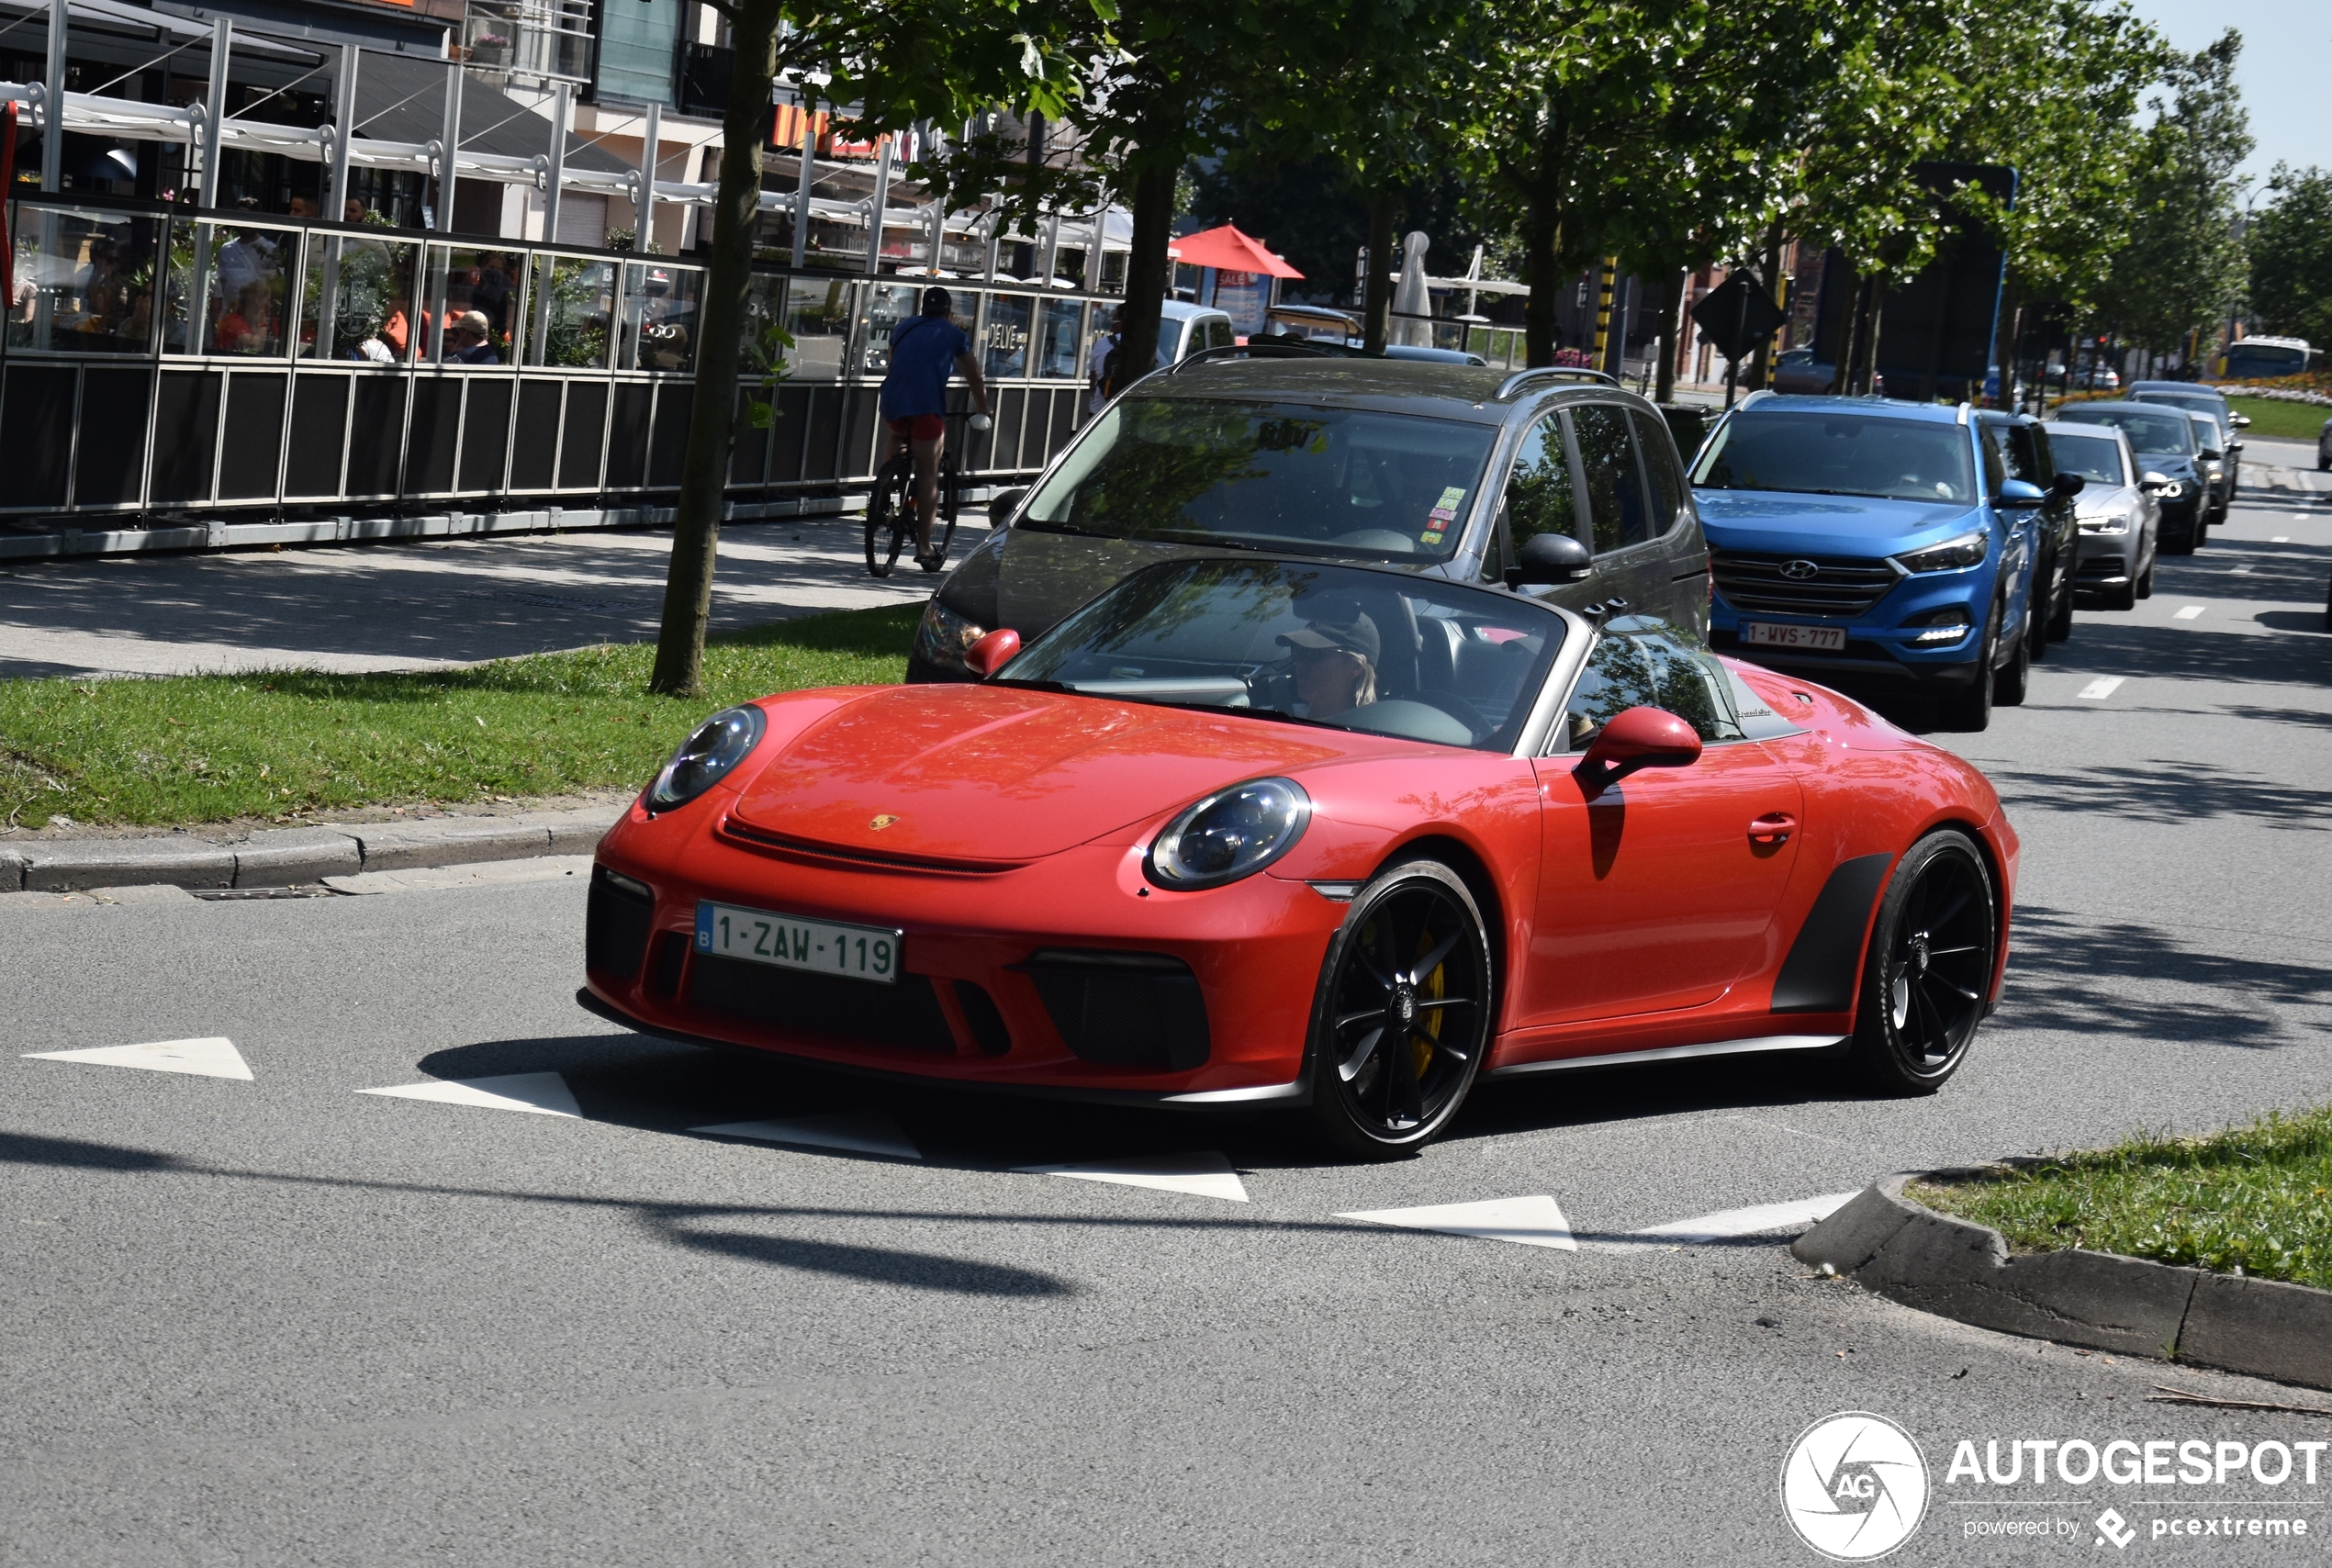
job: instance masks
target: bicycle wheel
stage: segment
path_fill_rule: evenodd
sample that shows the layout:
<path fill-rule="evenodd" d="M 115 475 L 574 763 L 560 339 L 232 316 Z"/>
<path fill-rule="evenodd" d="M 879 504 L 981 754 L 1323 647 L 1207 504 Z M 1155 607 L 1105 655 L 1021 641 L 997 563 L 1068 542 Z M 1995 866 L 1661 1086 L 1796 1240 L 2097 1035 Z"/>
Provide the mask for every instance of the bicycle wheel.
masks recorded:
<path fill-rule="evenodd" d="M 911 461 L 902 458 L 888 463 L 879 471 L 868 508 L 865 528 L 865 561 L 869 574 L 879 577 L 890 576 L 913 530 L 912 484 L 913 473 Z"/>
<path fill-rule="evenodd" d="M 938 517 L 932 529 L 931 554 L 919 561 L 926 572 L 938 572 L 946 564 L 957 521 L 959 500 L 959 472 L 951 454 L 943 459 L 938 498 Z"/>

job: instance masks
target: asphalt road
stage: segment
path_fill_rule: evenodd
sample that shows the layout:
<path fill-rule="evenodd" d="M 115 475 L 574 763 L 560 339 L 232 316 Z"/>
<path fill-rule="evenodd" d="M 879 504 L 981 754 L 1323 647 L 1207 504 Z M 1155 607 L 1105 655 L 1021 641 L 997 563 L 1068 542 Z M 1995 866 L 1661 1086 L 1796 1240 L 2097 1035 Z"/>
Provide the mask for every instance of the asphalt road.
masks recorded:
<path fill-rule="evenodd" d="M 1808 1275 L 1772 1232 L 1696 1245 L 1629 1244 L 1628 1233 L 1713 1213 L 1851 1192 L 1882 1173 L 2212 1123 L 2332 1092 L 2332 946 L 2325 933 L 2332 703 L 2323 609 L 2332 507 L 2248 506 L 2131 615 L 2088 613 L 1988 734 L 1945 737 L 2000 781 L 2025 842 L 2010 994 L 1961 1076 L 1933 1100 L 1872 1102 L 1808 1058 L 1618 1070 L 1483 1091 L 1452 1137 L 1412 1161 L 1368 1168 L 1322 1163 L 1275 1123 L 993 1103 L 868 1088 L 615 1033 L 575 1007 L 583 891 L 577 879 L 316 901 L 0 908 L 0 1563 L 1811 1563 L 1777 1500 L 1783 1457 L 1808 1423 L 1845 1409 L 1889 1416 L 1923 1445 L 1934 1495 L 1902 1563 L 2118 1558 L 2092 1521 L 2111 1505 L 2155 1561 L 2220 1561 L 2237 1547 L 2149 1533 L 2193 1512 L 2310 1520 L 2309 1540 L 2241 1543 L 2248 1558 L 2322 1554 L 2332 1483 L 2174 1487 L 1945 1484 L 1958 1441 L 2332 1439 L 2332 1422 L 2146 1403 L 2157 1383 L 2276 1401 L 2292 1390 L 1974 1331 Z M 1578 1250 L 1375 1226 L 1340 1215 L 1524 1196 L 1554 1200 Z M 1018 1172 L 1019 1166 L 1164 1155 L 1219 1156 L 1247 1199 Z M 573 1097 L 574 1117 L 356 1092 L 438 1081 L 548 1073 Z M 230 1038 L 249 1081 L 20 1056 L 201 1036 Z M 912 1146 L 917 1159 L 779 1147 L 689 1128 L 820 1114 Z"/>

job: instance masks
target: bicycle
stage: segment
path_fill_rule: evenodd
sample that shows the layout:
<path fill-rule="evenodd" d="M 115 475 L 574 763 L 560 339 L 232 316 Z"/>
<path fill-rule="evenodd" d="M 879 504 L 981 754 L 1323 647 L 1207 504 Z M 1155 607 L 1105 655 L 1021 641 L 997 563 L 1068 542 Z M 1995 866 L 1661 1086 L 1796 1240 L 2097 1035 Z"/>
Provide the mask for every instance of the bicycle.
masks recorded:
<path fill-rule="evenodd" d="M 912 451 L 896 455 L 878 469 L 867 512 L 864 538 L 866 566 L 871 577 L 890 577 L 899 557 L 915 533 L 914 473 Z M 926 572 L 936 573 L 945 566 L 958 518 L 961 476 L 955 443 L 943 442 L 938 478 L 937 514 L 931 530 L 932 554 L 917 562 Z M 966 411 L 943 414 L 945 420 L 969 419 L 975 431 L 992 427 L 988 416 Z"/>

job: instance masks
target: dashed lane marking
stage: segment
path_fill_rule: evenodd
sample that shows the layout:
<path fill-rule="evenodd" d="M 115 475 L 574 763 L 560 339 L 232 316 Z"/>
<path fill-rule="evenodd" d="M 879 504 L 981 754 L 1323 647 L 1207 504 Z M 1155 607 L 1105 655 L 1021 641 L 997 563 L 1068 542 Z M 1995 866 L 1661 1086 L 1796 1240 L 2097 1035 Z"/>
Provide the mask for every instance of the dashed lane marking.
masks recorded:
<path fill-rule="evenodd" d="M 356 1091 L 361 1093 L 432 1102 L 477 1108 L 529 1113 L 579 1120 L 581 1112 L 560 1073 L 554 1071 L 489 1076 L 468 1080 L 441 1081 Z"/>
<path fill-rule="evenodd" d="M 2190 621 L 2197 619 L 2204 613 L 2206 607 L 2202 605 L 2188 605 L 2176 611 L 2174 619 L 2181 621 Z"/>
<path fill-rule="evenodd" d="M 50 1052 L 23 1053 L 27 1058 L 122 1067 L 251 1081 L 254 1076 L 230 1039 L 223 1037 L 203 1037 L 151 1043 Z"/>
<path fill-rule="evenodd" d="M 904 1160 L 922 1160 L 920 1150 L 889 1117 L 877 1113 L 842 1113 L 802 1118 L 759 1120 L 691 1127 L 690 1132 L 708 1136 L 861 1154 Z"/>
<path fill-rule="evenodd" d="M 2077 700 L 2102 700 L 2111 696 L 2125 681 L 2125 678 L 2113 677 L 2102 677 L 2089 682 L 2077 694 Z"/>
<path fill-rule="evenodd" d="M 1631 1233 L 1606 1245 L 1624 1247 L 1690 1245 L 1789 1230 L 1802 1230 L 1825 1218 L 1858 1194 L 1843 1193 L 1718 1212 L 1666 1223 Z"/>
<path fill-rule="evenodd" d="M 1385 1226 L 1576 1251 L 1579 1247 L 1556 1200 L 1544 1194 L 1466 1203 L 1341 1214 L 1335 1217 Z"/>
<path fill-rule="evenodd" d="M 2273 536 L 2270 543 L 2290 543 L 2290 536 Z"/>
<path fill-rule="evenodd" d="M 1250 1201 L 1239 1175 L 1225 1157 L 1215 1151 L 1195 1152 L 1118 1160 L 1015 1168 L 1021 1172 L 1155 1189 L 1240 1203 Z"/>

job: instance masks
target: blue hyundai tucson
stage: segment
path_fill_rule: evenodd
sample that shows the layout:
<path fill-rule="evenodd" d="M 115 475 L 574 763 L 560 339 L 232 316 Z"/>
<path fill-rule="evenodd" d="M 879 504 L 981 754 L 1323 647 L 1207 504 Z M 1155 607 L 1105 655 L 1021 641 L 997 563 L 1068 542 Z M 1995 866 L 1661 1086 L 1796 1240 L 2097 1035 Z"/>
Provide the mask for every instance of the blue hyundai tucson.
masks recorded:
<path fill-rule="evenodd" d="M 1694 462 L 1692 484 L 1710 549 L 1715 590 L 1710 639 L 1718 647 L 1830 684 L 1885 684 L 1933 693 L 1951 728 L 1984 730 L 1994 703 L 2021 703 L 2045 619 L 2031 613 L 2043 487 L 2008 477 L 1997 437 L 1968 409 L 1867 398 L 1755 395 L 1716 425 Z"/>

